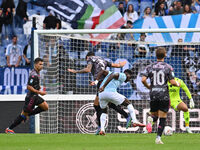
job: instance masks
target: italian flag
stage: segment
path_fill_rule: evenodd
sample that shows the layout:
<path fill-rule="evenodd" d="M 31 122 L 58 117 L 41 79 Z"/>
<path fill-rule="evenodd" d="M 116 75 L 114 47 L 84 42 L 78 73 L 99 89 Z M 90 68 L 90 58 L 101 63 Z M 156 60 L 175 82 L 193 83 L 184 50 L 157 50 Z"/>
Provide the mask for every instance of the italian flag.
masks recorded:
<path fill-rule="evenodd" d="M 98 3 L 94 3 L 95 0 L 93 1 L 89 0 L 85 0 L 88 2 L 88 5 L 83 16 L 77 21 L 78 23 L 78 29 L 117 29 L 121 27 L 125 22 L 122 15 L 121 14 L 118 9 L 111 0 L 105 0 L 102 6 L 104 7 L 100 7 L 99 8 Z M 90 34 L 91 38 L 96 39 L 104 39 L 108 37 L 110 35 L 108 34 Z M 94 46 L 95 45 L 99 43 L 98 42 L 92 42 Z M 102 0 L 97 0 L 102 2 L 104 1 Z"/>

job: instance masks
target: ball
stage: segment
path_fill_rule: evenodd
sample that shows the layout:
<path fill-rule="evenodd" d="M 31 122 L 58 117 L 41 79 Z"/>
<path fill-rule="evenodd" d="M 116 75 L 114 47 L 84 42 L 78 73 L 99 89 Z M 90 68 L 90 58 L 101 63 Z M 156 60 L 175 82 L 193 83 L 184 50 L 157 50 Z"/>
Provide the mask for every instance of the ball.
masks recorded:
<path fill-rule="evenodd" d="M 172 127 L 168 126 L 165 126 L 164 131 L 164 135 L 167 136 L 171 136 L 173 134 L 173 130 Z"/>

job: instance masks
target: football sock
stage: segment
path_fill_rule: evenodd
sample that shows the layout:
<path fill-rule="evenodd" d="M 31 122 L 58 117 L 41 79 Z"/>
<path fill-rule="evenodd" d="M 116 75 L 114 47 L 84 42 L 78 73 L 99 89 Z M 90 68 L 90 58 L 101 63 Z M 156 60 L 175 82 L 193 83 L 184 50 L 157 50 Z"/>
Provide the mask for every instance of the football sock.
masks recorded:
<path fill-rule="evenodd" d="M 101 131 L 104 131 L 105 133 L 105 126 L 107 115 L 106 113 L 102 113 L 100 118 L 101 124 Z"/>
<path fill-rule="evenodd" d="M 43 108 L 38 107 L 36 108 L 31 112 L 30 111 L 29 116 L 37 114 L 45 110 L 41 109 Z"/>
<path fill-rule="evenodd" d="M 98 106 L 94 105 L 94 107 L 96 111 L 97 118 L 97 122 L 99 127 L 101 126 L 100 123 L 101 109 L 99 105 Z"/>
<path fill-rule="evenodd" d="M 189 126 L 190 116 L 189 111 L 185 112 L 184 113 L 185 126 Z"/>
<path fill-rule="evenodd" d="M 110 106 L 108 107 L 113 109 L 122 115 L 126 118 L 128 118 L 128 114 L 118 105 L 117 107 L 115 104 L 111 103 L 110 102 L 108 106 Z"/>
<path fill-rule="evenodd" d="M 11 130 L 17 126 L 24 120 L 26 120 L 26 116 L 22 115 L 19 115 L 9 127 L 10 130 L 11 128 Z"/>
<path fill-rule="evenodd" d="M 159 123 L 157 132 L 157 136 L 160 136 L 161 137 L 165 126 L 166 120 L 166 118 L 159 118 L 160 122 Z"/>
<path fill-rule="evenodd" d="M 132 104 L 129 104 L 127 107 L 128 110 L 131 116 L 133 123 L 135 123 L 137 121 L 135 112 L 134 108 Z"/>
<path fill-rule="evenodd" d="M 151 117 L 153 118 L 153 121 L 152 125 L 157 122 L 158 118 L 157 116 L 152 115 Z"/>

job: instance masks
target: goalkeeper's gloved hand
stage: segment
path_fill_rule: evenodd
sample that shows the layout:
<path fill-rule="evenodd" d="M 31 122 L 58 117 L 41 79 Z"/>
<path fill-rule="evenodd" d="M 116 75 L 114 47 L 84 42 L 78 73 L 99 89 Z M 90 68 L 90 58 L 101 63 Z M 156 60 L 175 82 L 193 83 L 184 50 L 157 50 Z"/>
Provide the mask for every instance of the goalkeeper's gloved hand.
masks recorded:
<path fill-rule="evenodd" d="M 194 104 L 195 105 L 192 97 L 190 100 L 190 103 L 189 104 L 191 109 L 194 108 Z"/>

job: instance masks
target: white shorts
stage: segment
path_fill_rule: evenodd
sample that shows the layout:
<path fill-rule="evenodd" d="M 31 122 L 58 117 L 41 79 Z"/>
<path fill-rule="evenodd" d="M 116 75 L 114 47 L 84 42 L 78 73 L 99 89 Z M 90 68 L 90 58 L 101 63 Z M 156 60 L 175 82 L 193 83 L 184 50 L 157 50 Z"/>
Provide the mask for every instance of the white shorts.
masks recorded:
<path fill-rule="evenodd" d="M 104 92 L 99 93 L 99 100 L 100 106 L 102 109 L 106 108 L 109 102 L 110 102 L 116 105 L 119 105 L 123 103 L 126 97 L 121 94 L 120 94 L 117 92 L 108 92 L 104 91 Z"/>

